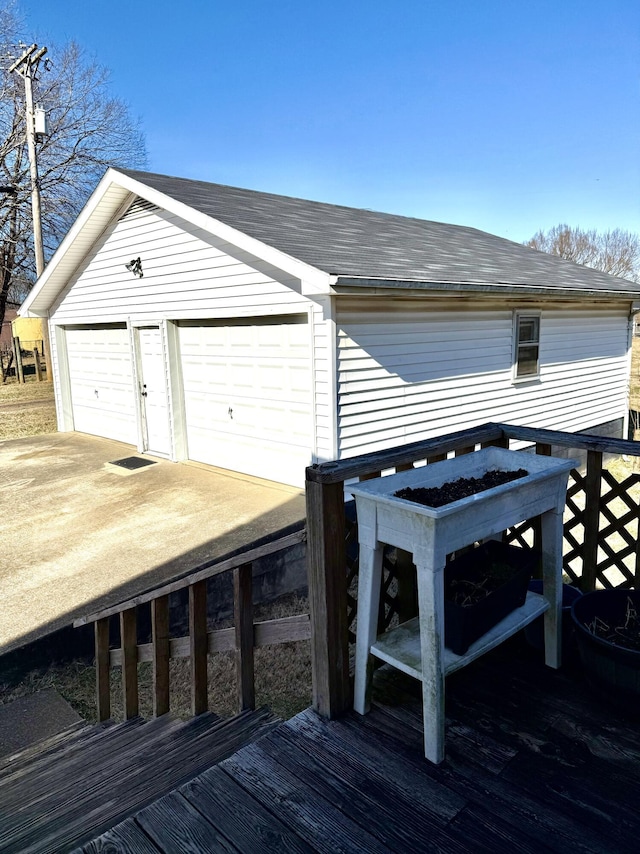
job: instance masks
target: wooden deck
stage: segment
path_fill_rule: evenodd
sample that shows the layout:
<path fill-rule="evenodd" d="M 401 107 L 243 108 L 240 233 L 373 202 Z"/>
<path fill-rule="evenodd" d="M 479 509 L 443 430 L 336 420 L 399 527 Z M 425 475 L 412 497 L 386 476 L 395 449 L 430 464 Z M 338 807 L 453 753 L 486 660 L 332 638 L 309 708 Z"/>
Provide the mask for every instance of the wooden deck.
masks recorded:
<path fill-rule="evenodd" d="M 421 701 L 404 690 L 417 683 L 378 671 L 378 702 L 365 718 L 352 713 L 337 721 L 327 721 L 308 710 L 82 848 L 86 852 L 172 852 L 188 850 L 234 852 L 399 852 L 564 852 L 638 852 L 640 827 L 640 729 L 632 718 L 600 701 L 582 682 L 579 668 L 568 667 L 558 672 L 543 667 L 540 656 L 527 648 L 519 636 L 447 680 L 447 759 L 437 767 L 423 760 Z"/>

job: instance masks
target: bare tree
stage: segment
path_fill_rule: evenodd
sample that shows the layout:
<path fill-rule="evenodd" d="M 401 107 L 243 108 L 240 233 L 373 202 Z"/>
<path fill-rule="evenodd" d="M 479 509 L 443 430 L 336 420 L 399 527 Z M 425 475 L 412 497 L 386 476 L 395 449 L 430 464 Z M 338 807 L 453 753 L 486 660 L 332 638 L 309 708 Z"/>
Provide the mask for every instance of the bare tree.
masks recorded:
<path fill-rule="evenodd" d="M 595 230 L 584 230 L 578 227 L 572 228 L 564 223 L 545 231 L 538 231 L 525 245 L 610 274 L 636 282 L 640 280 L 640 235 L 619 228 L 602 232 Z"/>
<path fill-rule="evenodd" d="M 143 133 L 124 102 L 109 93 L 109 72 L 96 62 L 88 59 L 77 44 L 71 43 L 62 49 L 49 48 L 50 63 L 42 64 L 33 85 L 35 102 L 47 111 L 48 133 L 38 141 L 37 150 L 45 259 L 50 258 L 108 166 L 145 168 L 146 152 Z M 21 27 L 12 2 L 0 7 L 0 50 L 2 57 L 0 72 L 0 194 L 0 324 L 8 299 L 20 302 L 28 293 L 35 279 L 30 195 L 31 191 L 26 139 L 24 88 L 22 78 L 7 71 L 12 62 L 22 51 Z"/>

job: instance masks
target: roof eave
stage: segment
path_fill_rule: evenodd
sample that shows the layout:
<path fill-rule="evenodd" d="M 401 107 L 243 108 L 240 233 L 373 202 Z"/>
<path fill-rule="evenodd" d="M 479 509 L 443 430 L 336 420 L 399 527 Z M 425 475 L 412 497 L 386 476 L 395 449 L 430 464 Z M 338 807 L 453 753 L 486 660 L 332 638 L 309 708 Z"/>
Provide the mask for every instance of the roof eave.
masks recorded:
<path fill-rule="evenodd" d="M 531 296 L 565 298 L 622 299 L 626 301 L 640 299 L 640 289 L 636 291 L 628 290 L 560 287 L 512 283 L 436 281 L 382 279 L 346 276 L 334 276 L 332 280 L 332 292 L 336 294 L 354 294 L 366 290 L 372 293 L 377 291 L 384 292 L 391 290 L 412 290 L 467 294 L 473 294 Z"/>

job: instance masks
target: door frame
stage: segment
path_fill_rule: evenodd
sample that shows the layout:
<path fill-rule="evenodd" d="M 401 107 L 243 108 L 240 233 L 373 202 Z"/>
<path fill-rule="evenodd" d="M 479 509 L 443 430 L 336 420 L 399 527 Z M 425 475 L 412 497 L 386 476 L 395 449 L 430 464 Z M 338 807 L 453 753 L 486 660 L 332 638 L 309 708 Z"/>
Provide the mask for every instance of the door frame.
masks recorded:
<path fill-rule="evenodd" d="M 168 376 L 170 366 L 167 362 L 167 344 L 166 321 L 154 318 L 147 320 L 137 320 L 129 324 L 133 362 L 133 369 L 138 427 L 138 452 L 143 453 L 148 453 L 148 435 L 146 423 L 146 408 L 142 393 L 143 374 L 140 344 L 140 330 L 144 328 L 155 328 L 159 330 L 165 378 Z M 165 392 L 167 407 L 169 446 L 166 453 L 155 451 L 149 452 L 154 456 L 175 460 L 175 444 L 173 427 L 171 383 L 165 379 Z"/>

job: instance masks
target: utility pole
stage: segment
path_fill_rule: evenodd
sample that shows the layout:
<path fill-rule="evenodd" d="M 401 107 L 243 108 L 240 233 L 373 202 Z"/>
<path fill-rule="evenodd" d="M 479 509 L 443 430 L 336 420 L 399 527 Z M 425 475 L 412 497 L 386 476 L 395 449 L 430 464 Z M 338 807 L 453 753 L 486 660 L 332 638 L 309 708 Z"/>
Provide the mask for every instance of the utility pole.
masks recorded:
<path fill-rule="evenodd" d="M 44 269 L 44 258 L 42 232 L 40 194 L 38 176 L 36 144 L 35 111 L 34 112 L 32 81 L 36 77 L 40 61 L 48 51 L 46 47 L 38 48 L 38 44 L 33 44 L 9 67 L 9 73 L 17 72 L 23 77 L 25 89 L 26 119 L 26 132 L 30 169 L 34 246 L 37 277 L 41 275 Z"/>
<path fill-rule="evenodd" d="M 44 259 L 40 194 L 38 174 L 36 142 L 36 114 L 34 108 L 32 83 L 37 77 L 39 63 L 48 51 L 46 47 L 39 48 L 35 43 L 25 49 L 22 55 L 9 67 L 9 73 L 16 72 L 23 77 L 25 89 L 25 105 L 26 133 L 30 172 L 34 248 L 37 276 L 40 277 L 44 270 Z M 47 369 L 46 376 L 47 381 L 52 381 L 52 363 L 48 321 L 44 317 L 42 327 Z"/>

